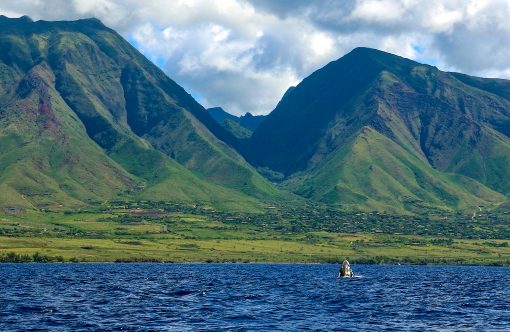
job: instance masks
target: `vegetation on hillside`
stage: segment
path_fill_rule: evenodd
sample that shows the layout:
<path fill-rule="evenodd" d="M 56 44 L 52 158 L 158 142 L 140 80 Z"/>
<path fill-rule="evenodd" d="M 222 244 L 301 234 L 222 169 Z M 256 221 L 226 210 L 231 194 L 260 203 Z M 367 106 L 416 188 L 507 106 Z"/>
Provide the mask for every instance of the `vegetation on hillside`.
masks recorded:
<path fill-rule="evenodd" d="M 414 202 L 424 205 L 438 205 L 452 210 L 479 204 L 500 204 L 510 189 L 510 98 L 510 82 L 503 80 L 477 78 L 460 74 L 440 72 L 437 68 L 373 49 L 357 48 L 350 53 L 318 70 L 287 92 L 278 105 L 254 133 L 244 148 L 246 158 L 259 168 L 284 175 L 284 183 L 295 192 L 317 200 L 360 209 L 392 209 L 396 212 L 403 212 L 415 206 Z M 374 132 L 365 136 L 365 131 Z"/>
<path fill-rule="evenodd" d="M 50 22 L 0 17 L 0 24 L 0 169 L 0 207 L 45 208 L 76 208 L 107 199 L 127 198 L 179 201 L 206 201 L 217 208 L 251 211 L 260 210 L 261 201 L 281 198 L 285 196 L 266 180 L 234 150 L 236 139 L 213 120 L 204 108 L 179 86 L 115 32 L 94 19 L 69 22 Z"/>

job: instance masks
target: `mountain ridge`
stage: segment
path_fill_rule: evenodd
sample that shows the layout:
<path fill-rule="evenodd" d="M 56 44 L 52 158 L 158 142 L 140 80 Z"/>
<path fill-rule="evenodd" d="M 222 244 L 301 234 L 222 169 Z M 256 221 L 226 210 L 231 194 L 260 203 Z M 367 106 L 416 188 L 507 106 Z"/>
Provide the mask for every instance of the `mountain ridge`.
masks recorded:
<path fill-rule="evenodd" d="M 192 201 L 204 201 L 214 205 L 239 209 L 261 207 L 261 201 L 280 197 L 281 193 L 255 171 L 234 149 L 237 139 L 215 122 L 201 105 L 196 102 L 191 96 L 115 32 L 96 19 L 61 22 L 32 21 L 25 18 L 17 19 L 2 18 L 0 22 L 0 45 L 4 51 L 0 58 L 0 105 L 4 113 L 0 135 L 2 157 L 11 155 L 9 148 L 20 149 L 14 142 L 32 141 L 35 146 L 61 132 L 70 137 L 80 137 L 81 143 L 75 142 L 62 151 L 58 149 L 49 152 L 42 146 L 32 148 L 39 161 L 27 153 L 16 159 L 4 158 L 4 167 L 19 170 L 11 174 L 4 173 L 0 183 L 12 197 L 3 199 L 27 206 L 75 206 L 87 202 L 122 197 Z M 57 179 L 71 160 L 87 161 L 88 165 L 64 175 L 69 183 L 85 183 L 79 188 L 70 184 L 65 186 Z M 24 178 L 35 180 L 25 184 L 13 180 L 20 171 L 24 172 Z M 48 162 L 61 154 L 67 155 L 64 163 L 54 164 Z M 80 146 L 91 148 L 98 153 L 86 153 L 80 150 Z M 26 104 L 30 115 L 23 116 L 21 104 Z M 109 179 L 118 184 L 105 185 Z M 64 141 L 63 135 L 55 140 Z M 65 114 L 66 121 L 59 119 Z"/>
<path fill-rule="evenodd" d="M 245 139 L 251 137 L 253 131 L 257 129 L 264 120 L 266 116 L 262 115 L 257 115 L 255 116 L 248 112 L 241 116 L 236 116 L 226 112 L 223 108 L 219 107 L 215 107 L 207 109 L 208 113 L 212 116 L 215 121 L 232 134 L 239 139 Z M 239 150 L 241 143 L 236 146 Z"/>
<path fill-rule="evenodd" d="M 385 52 L 367 48 L 356 48 L 345 56 L 328 64 L 310 75 L 284 96 L 275 109 L 255 132 L 245 146 L 244 155 L 255 166 L 284 174 L 288 187 L 298 193 L 308 192 L 309 196 L 319 200 L 325 199 L 309 192 L 315 186 L 330 188 L 329 193 L 335 185 L 343 185 L 344 189 L 361 194 L 365 200 L 373 199 L 374 193 L 381 191 L 384 183 L 372 183 L 366 188 L 357 188 L 359 178 L 349 187 L 339 182 L 315 181 L 313 174 L 318 178 L 335 180 L 335 173 L 347 171 L 359 162 L 345 163 L 334 157 L 338 150 L 357 136 L 362 128 L 368 127 L 397 144 L 408 154 L 425 162 L 427 170 L 419 171 L 431 179 L 437 170 L 444 174 L 450 173 L 473 179 L 486 188 L 484 196 L 491 203 L 500 202 L 509 191 L 510 140 L 507 130 L 510 118 L 506 81 L 475 78 L 466 75 L 443 72 L 435 67 L 426 65 Z M 478 184 L 465 182 L 465 187 L 460 194 L 455 181 L 448 184 L 449 188 L 445 190 L 464 198 L 456 202 L 452 201 L 445 207 L 455 209 L 469 201 L 476 202 L 468 193 L 477 191 Z M 340 162 L 336 166 L 327 168 L 331 174 L 320 175 L 316 172 L 332 159 Z M 402 179 L 403 183 L 417 182 L 418 173 L 409 173 L 409 179 Z M 407 191 L 403 188 L 395 194 L 402 199 Z M 441 195 L 434 197 L 428 196 L 429 203 L 437 202 Z M 392 204 L 380 204 L 379 208 L 392 208 Z M 397 210 L 401 212 L 406 210 L 401 202 Z M 389 149 L 389 143 L 378 147 L 382 149 Z M 356 176 L 363 177 L 368 175 L 364 172 Z M 362 202 L 355 207 L 365 208 Z M 341 196 L 336 203 L 344 203 Z M 379 204 L 386 199 L 380 197 Z"/>
<path fill-rule="evenodd" d="M 272 113 L 266 116 L 232 116 L 221 109 L 207 110 L 180 86 L 114 31 L 95 19 L 53 22 L 0 16 L 0 125 L 0 205 L 36 209 L 78 207 L 111 199 L 136 199 L 204 202 L 216 208 L 259 211 L 265 202 L 299 200 L 288 191 L 317 202 L 349 209 L 384 210 L 399 213 L 417 213 L 421 210 L 457 210 L 482 205 L 496 205 L 509 199 L 510 187 L 510 80 L 480 78 L 458 73 L 444 72 L 435 67 L 371 48 L 358 48 L 312 73 L 296 86 L 288 89 Z"/>

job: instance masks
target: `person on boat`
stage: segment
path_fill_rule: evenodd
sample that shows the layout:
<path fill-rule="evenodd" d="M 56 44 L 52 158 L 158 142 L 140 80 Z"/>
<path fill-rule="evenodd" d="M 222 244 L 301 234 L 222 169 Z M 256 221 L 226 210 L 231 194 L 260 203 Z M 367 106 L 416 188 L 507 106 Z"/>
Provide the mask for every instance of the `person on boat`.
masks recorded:
<path fill-rule="evenodd" d="M 350 266 L 350 264 L 346 258 L 343 262 L 341 269 L 340 269 L 338 277 L 341 278 L 349 277 L 353 277 L 354 275 Z"/>

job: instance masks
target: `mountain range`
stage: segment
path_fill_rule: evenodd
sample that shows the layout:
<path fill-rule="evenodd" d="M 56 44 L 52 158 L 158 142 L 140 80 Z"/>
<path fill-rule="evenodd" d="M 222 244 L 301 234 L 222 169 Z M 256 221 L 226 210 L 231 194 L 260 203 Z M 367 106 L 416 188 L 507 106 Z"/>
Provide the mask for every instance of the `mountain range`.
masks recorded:
<path fill-rule="evenodd" d="M 27 17 L 15 19 L 0 16 L 0 207 L 16 207 L 28 209 L 68 209 L 116 199 L 159 200 L 204 203 L 216 208 L 249 211 L 260 210 L 267 202 L 298 203 L 305 199 L 348 209 L 385 210 L 399 213 L 418 212 L 424 209 L 467 209 L 482 205 L 495 205 L 508 201 L 510 193 L 510 80 L 478 78 L 458 73 L 450 73 L 378 50 L 359 48 L 318 70 L 287 91 L 275 109 L 268 116 L 232 116 L 220 108 L 206 109 L 118 34 L 95 19 L 62 22 L 34 21 Z"/>
<path fill-rule="evenodd" d="M 267 200 L 280 195 L 279 191 L 259 174 L 235 150 L 236 138 L 214 121 L 207 111 L 186 92 L 114 31 L 95 19 L 61 22 L 33 21 L 26 17 L 15 19 L 0 17 L 0 201 L 3 206 L 18 206 L 26 208 L 71 207 L 86 203 L 126 197 L 155 200 L 198 201 L 210 203 L 214 206 L 236 209 L 260 205 L 260 199 Z"/>
<path fill-rule="evenodd" d="M 257 115 L 255 116 L 248 112 L 244 115 L 240 116 L 236 116 L 229 113 L 224 110 L 220 107 L 215 107 L 207 109 L 207 110 L 214 120 L 222 126 L 234 136 L 240 139 L 249 138 L 258 127 L 262 123 L 265 118 L 265 115 Z"/>

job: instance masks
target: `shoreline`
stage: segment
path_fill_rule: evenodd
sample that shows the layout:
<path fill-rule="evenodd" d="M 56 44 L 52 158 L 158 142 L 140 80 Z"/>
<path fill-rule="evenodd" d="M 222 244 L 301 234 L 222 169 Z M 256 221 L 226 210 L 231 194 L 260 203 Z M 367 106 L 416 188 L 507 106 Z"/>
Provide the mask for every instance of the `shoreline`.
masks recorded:
<path fill-rule="evenodd" d="M 15 265 L 48 264 L 62 265 L 81 264 L 108 264 L 112 265 L 135 264 L 155 264 L 178 265 L 244 265 L 248 264 L 255 265 L 336 265 L 341 266 L 343 259 L 336 262 L 328 262 L 284 261 L 172 261 L 142 260 L 137 258 L 130 260 L 98 261 L 91 260 L 83 261 L 14 261 L 10 262 L 6 261 L 0 261 L 0 265 L 4 265 L 11 264 Z M 484 264 L 483 262 L 467 262 L 463 263 L 447 262 L 442 263 L 437 261 L 423 262 L 418 263 L 414 262 L 399 261 L 381 262 L 382 263 L 375 262 L 350 260 L 351 265 L 378 265 L 382 266 L 386 265 L 399 266 L 452 266 L 467 267 L 471 266 L 486 267 L 501 267 L 510 268 L 510 263 L 506 262 L 488 262 Z"/>
<path fill-rule="evenodd" d="M 87 262 L 43 262 L 45 263 L 37 262 L 1 262 L 0 266 L 5 265 L 27 266 L 30 265 L 106 265 L 149 265 L 153 264 L 164 265 L 296 265 L 330 265 L 341 266 L 341 264 L 327 263 L 289 263 L 277 262 L 279 263 L 271 262 L 214 262 L 210 263 L 204 262 L 135 262 L 137 261 L 129 262 L 97 262 L 89 261 Z M 398 264 L 390 263 L 384 263 L 380 264 L 374 263 L 358 263 L 360 264 L 353 263 L 352 266 L 361 266 L 365 265 L 374 266 L 374 265 L 381 266 L 404 266 L 409 267 L 414 266 L 445 267 L 443 266 L 456 267 L 473 267 L 496 268 L 502 268 L 509 269 L 510 265 L 504 265 L 490 264 L 486 265 L 480 264 L 420 264 L 402 263 Z"/>

